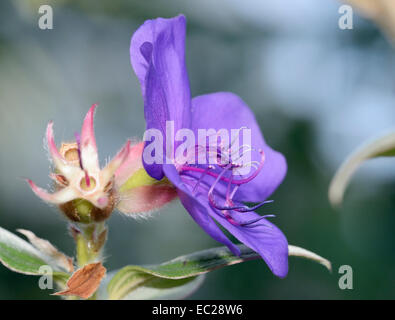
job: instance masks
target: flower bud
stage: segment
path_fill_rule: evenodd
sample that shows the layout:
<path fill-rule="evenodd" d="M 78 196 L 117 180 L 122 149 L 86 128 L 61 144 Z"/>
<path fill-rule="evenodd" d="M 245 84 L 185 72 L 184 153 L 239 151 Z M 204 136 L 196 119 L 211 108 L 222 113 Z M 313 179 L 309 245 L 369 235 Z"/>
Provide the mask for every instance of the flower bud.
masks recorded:
<path fill-rule="evenodd" d="M 76 134 L 76 141 L 61 144 L 59 150 L 55 145 L 53 133 L 53 122 L 48 123 L 46 134 L 48 147 L 53 163 L 54 171 L 50 174 L 55 186 L 55 193 L 50 193 L 34 184 L 31 180 L 27 180 L 35 194 L 48 203 L 56 204 L 69 220 L 85 224 L 104 221 L 110 216 L 114 208 L 118 208 L 121 212 L 131 214 L 142 214 L 157 209 L 174 199 L 177 195 L 175 188 L 166 180 L 160 181 L 150 178 L 143 168 L 142 161 L 143 142 L 132 146 L 129 140 L 118 153 L 104 168 L 100 169 L 93 125 L 93 117 L 96 105 L 93 105 L 85 117 L 80 135 Z"/>

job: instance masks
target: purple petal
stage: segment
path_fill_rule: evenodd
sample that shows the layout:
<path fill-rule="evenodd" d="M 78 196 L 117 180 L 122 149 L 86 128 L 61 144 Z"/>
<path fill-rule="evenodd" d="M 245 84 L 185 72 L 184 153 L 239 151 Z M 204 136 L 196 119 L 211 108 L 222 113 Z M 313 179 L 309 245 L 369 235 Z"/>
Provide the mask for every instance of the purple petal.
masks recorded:
<path fill-rule="evenodd" d="M 174 165 L 164 165 L 164 171 L 167 177 L 177 188 L 178 194 L 183 205 L 197 224 L 209 235 L 214 239 L 219 242 L 227 246 L 232 253 L 236 255 L 240 255 L 240 249 L 230 241 L 209 215 L 207 210 L 208 208 L 201 203 L 193 196 L 188 188 L 182 180 L 177 171 Z"/>
<path fill-rule="evenodd" d="M 244 222 L 259 220 L 247 226 L 237 226 L 229 222 L 221 213 L 210 210 L 210 215 L 232 234 L 240 241 L 253 250 L 260 254 L 271 270 L 276 276 L 282 278 L 286 276 L 288 272 L 288 245 L 287 240 L 283 233 L 273 224 L 253 212 L 240 213 L 232 211 L 232 218 L 238 221 L 246 221 Z"/>
<path fill-rule="evenodd" d="M 184 16 L 179 16 L 174 18 L 168 19 L 159 18 L 154 20 L 148 20 L 136 31 L 131 40 L 130 55 L 133 68 L 140 82 L 144 99 L 145 117 L 148 129 L 154 128 L 162 131 L 163 137 L 165 137 L 165 122 L 173 119 L 175 130 L 183 127 L 188 128 L 190 124 L 190 93 L 189 82 L 185 62 L 185 43 L 186 21 Z M 160 165 L 150 165 L 143 163 L 148 173 L 155 178 L 160 179 L 164 176 Z"/>
<path fill-rule="evenodd" d="M 196 97 L 192 100 L 192 126 L 196 133 L 198 129 L 207 129 L 212 128 L 217 130 L 222 129 L 238 129 L 245 127 L 251 129 L 252 138 L 251 136 L 252 147 L 257 150 L 262 149 L 265 155 L 265 161 L 262 169 L 258 176 L 249 182 L 241 186 L 234 197 L 235 200 L 249 202 L 259 202 L 264 200 L 271 195 L 284 179 L 287 169 L 286 161 L 283 155 L 269 147 L 266 143 L 263 137 L 260 129 L 253 114 L 247 105 L 235 94 L 227 92 L 219 92 L 217 93 L 209 94 Z M 252 152 L 252 160 L 260 161 L 260 155 L 256 152 Z"/>

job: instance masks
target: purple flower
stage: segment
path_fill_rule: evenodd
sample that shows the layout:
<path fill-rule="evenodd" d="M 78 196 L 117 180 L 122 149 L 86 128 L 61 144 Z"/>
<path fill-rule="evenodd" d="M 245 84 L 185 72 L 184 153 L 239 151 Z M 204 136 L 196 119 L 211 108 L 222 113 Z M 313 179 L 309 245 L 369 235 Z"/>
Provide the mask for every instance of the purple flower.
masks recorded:
<path fill-rule="evenodd" d="M 197 224 L 213 238 L 227 246 L 236 255 L 240 254 L 238 247 L 226 236 L 217 224 L 218 223 L 244 244 L 260 254 L 274 274 L 280 277 L 286 277 L 288 270 L 288 246 L 286 238 L 280 230 L 266 219 L 269 216 L 261 216 L 253 211 L 266 202 L 267 197 L 271 195 L 285 177 L 287 167 L 285 159 L 282 154 L 275 151 L 266 144 L 253 114 L 245 103 L 236 94 L 221 92 L 204 95 L 191 99 L 184 54 L 185 44 L 186 20 L 184 15 L 169 19 L 160 18 L 146 21 L 132 36 L 130 52 L 132 65 L 141 85 L 144 101 L 145 117 L 148 129 L 156 129 L 162 132 L 168 144 L 179 145 L 179 141 L 170 141 L 166 135 L 166 121 L 173 121 L 175 130 L 186 128 L 197 134 L 198 129 L 241 129 L 247 126 L 251 131 L 251 145 L 246 147 L 251 153 L 251 163 L 252 173 L 242 175 L 237 174 L 238 164 L 231 161 L 226 163 L 220 162 L 215 165 L 206 165 L 192 164 L 187 161 L 183 163 L 148 163 L 143 159 L 145 168 L 149 175 L 158 180 L 167 179 L 177 188 L 177 192 L 182 203 Z M 222 156 L 230 147 L 230 143 L 215 150 L 218 156 Z M 260 203 L 252 208 L 245 205 L 246 202 Z M 195 145 L 198 152 L 200 146 Z M 146 142 L 145 149 L 150 144 Z"/>

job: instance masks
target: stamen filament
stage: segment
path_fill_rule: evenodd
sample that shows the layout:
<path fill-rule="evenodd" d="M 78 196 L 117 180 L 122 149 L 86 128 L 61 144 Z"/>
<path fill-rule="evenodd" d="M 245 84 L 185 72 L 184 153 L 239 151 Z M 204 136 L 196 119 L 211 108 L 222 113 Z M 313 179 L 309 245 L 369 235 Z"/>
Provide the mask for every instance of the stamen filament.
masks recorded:
<path fill-rule="evenodd" d="M 241 185 L 247 183 L 252 180 L 258 175 L 262 168 L 264 163 L 265 157 L 263 151 L 261 151 L 262 158 L 258 168 L 256 169 L 252 175 L 246 178 L 242 179 L 232 179 L 232 184 L 237 185 Z M 179 168 L 182 171 L 192 171 L 204 173 L 207 170 L 202 168 L 196 167 L 192 167 L 188 165 L 184 165 Z M 223 174 L 214 173 L 214 172 L 207 171 L 206 174 L 211 176 L 217 179 L 220 175 L 220 180 L 225 182 L 229 182 L 230 180 L 229 178 L 225 177 L 223 177 Z"/>
<path fill-rule="evenodd" d="M 75 132 L 75 136 L 77 144 L 77 150 L 79 159 L 79 163 L 81 170 L 83 170 L 85 174 L 85 179 L 87 187 L 90 187 L 90 178 L 88 173 L 87 170 L 84 169 L 81 154 L 81 138 L 79 133 L 77 132 Z"/>

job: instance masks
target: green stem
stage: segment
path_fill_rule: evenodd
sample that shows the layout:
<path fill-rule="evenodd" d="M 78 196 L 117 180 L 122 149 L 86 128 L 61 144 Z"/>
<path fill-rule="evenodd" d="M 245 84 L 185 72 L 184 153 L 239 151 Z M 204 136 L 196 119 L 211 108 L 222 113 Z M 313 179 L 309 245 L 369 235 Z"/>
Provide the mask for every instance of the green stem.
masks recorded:
<path fill-rule="evenodd" d="M 93 257 L 93 256 L 89 249 L 87 241 L 83 235 L 78 235 L 76 241 L 76 248 L 77 262 L 79 267 L 83 267 L 85 265 L 90 263 Z"/>
<path fill-rule="evenodd" d="M 106 241 L 107 237 L 107 228 L 104 222 L 99 223 L 83 224 L 74 224 L 70 225 L 70 230 L 76 243 L 76 255 L 78 268 L 81 268 L 88 264 L 101 261 L 102 259 L 102 250 Z M 88 300 L 96 300 L 97 296 L 95 292 Z"/>
<path fill-rule="evenodd" d="M 93 224 L 81 225 L 73 227 L 79 231 L 74 233 L 74 237 L 76 242 L 76 254 L 78 267 L 82 267 L 90 263 L 97 262 L 101 260 L 101 253 L 105 243 L 107 234 L 107 229 L 104 223 L 91 223 Z"/>

